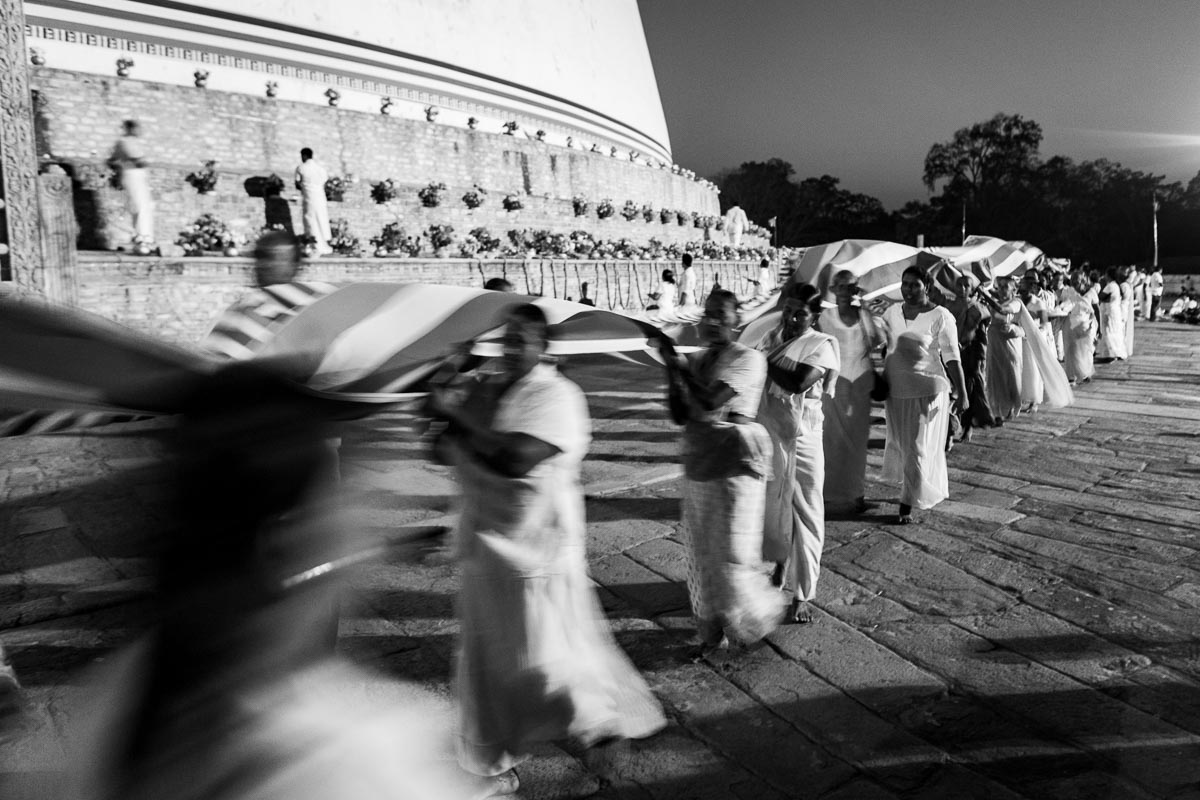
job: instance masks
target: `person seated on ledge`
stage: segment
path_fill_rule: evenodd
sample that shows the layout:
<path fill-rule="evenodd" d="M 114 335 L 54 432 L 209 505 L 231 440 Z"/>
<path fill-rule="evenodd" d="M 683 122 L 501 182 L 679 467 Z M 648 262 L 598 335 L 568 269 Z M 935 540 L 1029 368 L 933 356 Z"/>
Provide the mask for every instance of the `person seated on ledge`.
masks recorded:
<path fill-rule="evenodd" d="M 512 284 L 504 278 L 496 277 L 486 281 L 483 287 L 485 290 L 509 293 L 513 293 L 515 290 Z"/>
<path fill-rule="evenodd" d="M 658 310 L 662 314 L 669 314 L 675 312 L 677 290 L 674 272 L 670 269 L 664 269 L 661 278 L 661 282 L 656 292 L 652 292 L 648 296 L 652 302 L 647 306 L 647 310 Z"/>

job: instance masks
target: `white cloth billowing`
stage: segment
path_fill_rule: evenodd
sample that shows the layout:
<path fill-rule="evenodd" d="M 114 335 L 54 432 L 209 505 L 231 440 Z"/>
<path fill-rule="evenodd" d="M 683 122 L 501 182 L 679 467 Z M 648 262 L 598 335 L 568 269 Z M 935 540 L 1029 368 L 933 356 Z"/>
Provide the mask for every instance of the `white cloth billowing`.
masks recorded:
<path fill-rule="evenodd" d="M 457 533 L 462 572 L 458 604 L 462 628 L 455 680 L 460 706 L 459 760 L 465 769 L 479 775 L 498 775 L 524 760 L 535 743 L 569 739 L 588 745 L 609 736 L 635 738 L 651 735 L 666 724 L 662 711 L 640 675 L 614 642 L 587 574 L 584 507 L 578 472 L 590 440 L 590 424 L 583 392 L 551 366 L 543 363 L 508 389 L 499 400 L 492 428 L 501 433 L 525 433 L 560 450 L 520 479 L 504 476 L 471 458 L 459 456 L 457 468 L 463 487 L 463 508 Z"/>

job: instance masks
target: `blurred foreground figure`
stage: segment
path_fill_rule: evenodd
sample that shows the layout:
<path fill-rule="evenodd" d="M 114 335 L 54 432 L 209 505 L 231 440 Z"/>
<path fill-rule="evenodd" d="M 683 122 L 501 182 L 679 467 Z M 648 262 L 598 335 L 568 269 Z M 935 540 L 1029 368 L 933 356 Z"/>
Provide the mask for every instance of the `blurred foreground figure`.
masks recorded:
<path fill-rule="evenodd" d="M 545 359 L 549 330 L 542 310 L 531 304 L 514 309 L 506 327 L 501 373 L 477 384 L 460 407 L 453 406 L 443 389 L 431 393 L 429 410 L 450 423 L 439 442 L 440 454 L 456 465 L 463 488 L 463 509 L 457 536 L 462 569 L 458 606 L 462 629 L 455 685 L 461 708 L 459 760 L 468 772 L 494 778 L 485 792 L 494 795 L 513 793 L 520 787 L 515 768 L 537 743 L 564 740 L 589 748 L 615 739 L 648 737 L 666 725 L 663 713 L 643 679 L 614 642 L 587 575 L 584 506 L 579 481 L 580 466 L 590 442 L 590 425 L 584 393 Z"/>
<path fill-rule="evenodd" d="M 96 694 L 98 707 L 82 718 L 90 729 L 80 738 L 81 796 L 106 800 L 174 800 L 452 798 L 467 796 L 447 769 L 450 737 L 437 735 L 435 702 L 422 689 L 376 680 L 329 655 L 327 641 L 333 584 L 327 573 L 343 554 L 339 524 L 325 505 L 329 455 L 317 402 L 253 366 L 237 364 L 223 369 L 193 396 L 179 431 L 179 525 L 167 535 L 159 578 L 160 625 L 148 637 L 111 659 Z"/>
<path fill-rule="evenodd" d="M 15 671 L 7 662 L 2 645 L 0 647 L 0 744 L 20 734 L 25 702 L 23 693 Z"/>

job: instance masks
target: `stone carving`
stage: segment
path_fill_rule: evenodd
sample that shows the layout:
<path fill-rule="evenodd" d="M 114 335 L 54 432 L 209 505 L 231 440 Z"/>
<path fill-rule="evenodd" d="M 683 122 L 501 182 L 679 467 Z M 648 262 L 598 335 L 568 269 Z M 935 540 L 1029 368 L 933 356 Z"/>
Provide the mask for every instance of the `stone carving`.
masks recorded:
<path fill-rule="evenodd" d="M 4 200 L 8 208 L 7 218 L 9 253 L 8 274 L 0 275 L 1 279 L 10 279 L 22 288 L 45 291 L 44 273 L 40 263 L 37 223 L 37 161 L 31 100 L 26 59 L 25 23 L 22 0 L 0 0 L 0 170 L 3 174 Z"/>
<path fill-rule="evenodd" d="M 44 269 L 44 291 L 48 299 L 60 303 L 74 305 L 78 302 L 76 237 L 78 232 L 74 212 L 71 179 L 58 164 L 49 164 L 45 172 L 37 177 L 37 204 L 40 223 L 40 255 Z"/>
<path fill-rule="evenodd" d="M 394 103 L 391 97 L 387 96 L 381 97 L 380 112 L 384 115 L 390 115 Z"/>
<path fill-rule="evenodd" d="M 122 57 L 116 60 L 117 71 L 116 73 L 118 77 L 124 78 L 129 76 L 130 70 L 135 64 L 132 58 Z"/>
<path fill-rule="evenodd" d="M 278 90 L 278 81 L 266 81 L 266 96 L 269 98 L 273 98 L 277 96 Z"/>
<path fill-rule="evenodd" d="M 206 88 L 210 72 L 208 70 L 198 69 L 193 73 L 194 81 L 195 88 Z"/>

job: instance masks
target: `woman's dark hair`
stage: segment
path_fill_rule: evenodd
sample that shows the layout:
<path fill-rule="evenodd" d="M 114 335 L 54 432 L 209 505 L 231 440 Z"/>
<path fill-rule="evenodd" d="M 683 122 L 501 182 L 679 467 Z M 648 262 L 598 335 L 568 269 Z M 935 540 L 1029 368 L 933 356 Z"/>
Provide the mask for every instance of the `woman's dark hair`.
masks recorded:
<path fill-rule="evenodd" d="M 905 269 L 902 274 L 902 278 L 912 275 L 920 279 L 927 293 L 933 288 L 933 280 L 932 276 L 920 267 L 914 265 Z"/>
<path fill-rule="evenodd" d="M 795 301 L 807 306 L 814 315 L 818 315 L 822 309 L 821 300 L 821 291 L 815 286 L 811 284 L 802 284 L 796 283 L 789 285 L 785 295 L 785 301 Z"/>
<path fill-rule="evenodd" d="M 732 291 L 721 289 L 716 289 L 708 295 L 706 303 L 718 302 L 723 306 L 727 306 L 737 313 L 739 301 L 736 295 Z"/>
<path fill-rule="evenodd" d="M 668 283 L 675 284 L 676 282 L 674 274 L 671 269 L 664 269 L 662 273 L 662 280 Z"/>
<path fill-rule="evenodd" d="M 541 337 L 544 341 L 549 341 L 551 337 L 551 329 L 544 311 L 538 306 L 532 303 L 527 303 L 516 307 L 509 313 L 509 320 L 521 322 L 539 326 Z"/>

